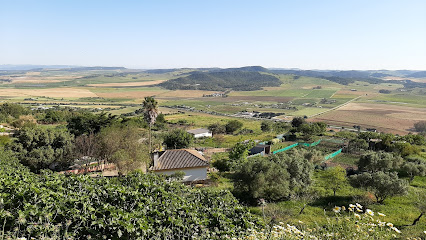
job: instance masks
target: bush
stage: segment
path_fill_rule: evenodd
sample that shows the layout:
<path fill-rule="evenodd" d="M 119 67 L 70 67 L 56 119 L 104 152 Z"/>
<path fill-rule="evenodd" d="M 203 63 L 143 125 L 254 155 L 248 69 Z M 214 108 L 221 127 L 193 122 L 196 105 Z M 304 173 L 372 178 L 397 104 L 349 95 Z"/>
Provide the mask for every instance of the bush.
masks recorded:
<path fill-rule="evenodd" d="M 38 127 L 26 127 L 16 132 L 14 142 L 7 147 L 15 152 L 18 159 L 25 165 L 29 167 L 33 171 L 37 172 L 42 169 L 49 169 L 47 168 L 58 170 L 68 168 L 72 160 L 73 142 L 74 137 L 67 131 L 63 128 L 49 129 Z"/>
<path fill-rule="evenodd" d="M 243 123 L 237 120 L 232 120 L 230 121 L 225 125 L 226 133 L 231 134 L 239 129 L 243 126 Z"/>
<path fill-rule="evenodd" d="M 190 146 L 194 141 L 194 136 L 191 134 L 182 129 L 176 129 L 164 135 L 164 143 L 166 144 L 169 149 L 177 149 L 186 148 Z"/>
<path fill-rule="evenodd" d="M 118 178 L 93 177 L 82 175 L 65 176 L 46 171 L 39 175 L 31 173 L 26 168 L 10 159 L 4 160 L 4 154 L 0 154 L 0 194 L 2 201 L 0 216 L 2 220 L 2 237 L 9 237 L 14 238 L 24 236 L 28 238 L 43 239 L 184 239 L 222 239 L 226 236 L 239 236 L 251 226 L 255 226 L 260 223 L 258 218 L 250 214 L 246 209 L 239 205 L 235 198 L 227 191 L 215 191 L 200 189 L 192 189 L 176 182 L 167 182 L 159 176 L 137 172 Z"/>

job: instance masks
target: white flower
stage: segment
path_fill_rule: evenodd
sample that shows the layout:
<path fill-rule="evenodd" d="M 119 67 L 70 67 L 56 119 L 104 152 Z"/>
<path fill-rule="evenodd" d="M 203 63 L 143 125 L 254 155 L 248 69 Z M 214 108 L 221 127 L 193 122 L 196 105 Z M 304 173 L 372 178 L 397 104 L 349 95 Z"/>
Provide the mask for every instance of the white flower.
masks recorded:
<path fill-rule="evenodd" d="M 333 210 L 335 213 L 339 213 L 341 211 L 341 207 L 335 206 L 333 209 Z"/>
<path fill-rule="evenodd" d="M 401 231 L 395 227 L 392 227 L 393 230 L 398 233 L 401 233 Z"/>
<path fill-rule="evenodd" d="M 356 203 L 356 207 L 362 209 L 364 207 L 358 203 Z"/>
<path fill-rule="evenodd" d="M 366 213 L 370 215 L 370 216 L 374 216 L 374 212 L 372 210 L 368 209 L 366 209 Z"/>
<path fill-rule="evenodd" d="M 386 224 L 388 227 L 393 227 L 393 224 L 389 222 Z"/>
<path fill-rule="evenodd" d="M 349 204 L 350 209 L 351 208 L 355 208 L 356 206 L 357 205 Z"/>
<path fill-rule="evenodd" d="M 383 217 L 387 216 L 385 214 L 378 212 L 377 213 L 378 215 Z"/>
<path fill-rule="evenodd" d="M 358 214 L 354 213 L 354 217 L 359 218 L 357 219 L 361 219 L 361 216 Z"/>

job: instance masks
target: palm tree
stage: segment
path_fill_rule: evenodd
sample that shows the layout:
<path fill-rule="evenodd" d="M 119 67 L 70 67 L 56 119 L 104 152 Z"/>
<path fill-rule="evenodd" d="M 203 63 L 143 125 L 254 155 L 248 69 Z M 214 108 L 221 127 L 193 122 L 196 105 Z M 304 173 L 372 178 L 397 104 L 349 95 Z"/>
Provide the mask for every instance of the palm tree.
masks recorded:
<path fill-rule="evenodd" d="M 155 124 L 157 116 L 158 116 L 158 102 L 153 98 L 155 97 L 145 97 L 145 99 L 142 104 L 144 111 L 144 119 L 148 122 L 149 126 L 149 151 L 151 154 L 152 150 L 152 133 L 151 135 L 152 125 L 154 125 Z"/>

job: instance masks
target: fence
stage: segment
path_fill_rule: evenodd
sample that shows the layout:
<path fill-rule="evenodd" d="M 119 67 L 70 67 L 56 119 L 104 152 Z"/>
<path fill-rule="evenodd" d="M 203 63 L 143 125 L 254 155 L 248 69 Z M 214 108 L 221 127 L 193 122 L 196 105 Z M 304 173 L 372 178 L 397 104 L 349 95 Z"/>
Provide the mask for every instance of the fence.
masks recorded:
<path fill-rule="evenodd" d="M 342 149 L 339 149 L 339 150 L 324 157 L 326 158 L 323 159 L 327 160 L 336 156 L 342 152 Z"/>
<path fill-rule="evenodd" d="M 312 147 L 318 145 L 321 141 L 321 139 L 317 141 L 312 143 L 296 143 L 292 145 L 286 147 L 272 152 L 272 154 L 275 154 L 281 152 L 286 151 L 290 149 L 299 145 L 302 145 L 308 147 Z"/>

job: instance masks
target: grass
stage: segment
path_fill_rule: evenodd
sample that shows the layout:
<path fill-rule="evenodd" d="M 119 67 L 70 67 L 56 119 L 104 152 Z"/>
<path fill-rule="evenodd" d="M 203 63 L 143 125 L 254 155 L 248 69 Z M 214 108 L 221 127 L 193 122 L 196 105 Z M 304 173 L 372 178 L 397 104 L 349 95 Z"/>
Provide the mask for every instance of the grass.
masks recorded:
<path fill-rule="evenodd" d="M 329 109 L 325 108 L 318 108 L 309 107 L 293 112 L 292 115 L 297 116 L 309 116 L 326 111 L 327 110 Z"/>
<path fill-rule="evenodd" d="M 268 219 L 274 219 L 275 222 L 282 221 L 291 224 L 297 224 L 300 220 L 308 226 L 322 225 L 327 223 L 326 219 L 323 215 L 331 216 L 335 215 L 330 210 L 335 206 L 348 206 L 349 203 L 354 203 L 364 199 L 364 201 L 370 198 L 371 195 L 368 192 L 347 186 L 337 192 L 335 197 L 332 196 L 332 192 L 319 187 L 319 191 L 322 192 L 322 196 L 307 205 L 302 214 L 299 214 L 304 204 L 303 200 L 297 200 L 283 201 L 275 203 L 268 203 L 265 209 L 265 213 Z M 411 186 L 408 195 L 390 197 L 385 200 L 384 204 L 378 204 L 371 202 L 367 204 L 361 202 L 367 208 L 371 209 L 375 212 L 380 212 L 386 214 L 385 218 L 387 222 L 391 222 L 401 230 L 403 237 L 425 236 L 423 232 L 426 228 L 426 218 L 421 218 L 419 222 L 414 226 L 410 226 L 404 227 L 404 225 L 409 225 L 420 215 L 420 211 L 415 206 L 416 198 L 418 191 L 426 192 L 426 188 L 412 186 L 421 182 L 426 185 L 426 177 L 416 177 Z M 261 207 L 251 207 L 251 211 L 256 214 L 262 217 L 262 212 Z M 322 181 L 317 176 L 315 173 L 315 181 Z"/>
<path fill-rule="evenodd" d="M 413 104 L 418 105 L 422 107 L 426 106 L 426 97 L 423 95 L 417 95 L 409 93 L 397 93 L 393 94 L 381 94 L 373 99 L 378 100 L 392 102 L 396 102 Z"/>
<path fill-rule="evenodd" d="M 304 98 L 329 98 L 339 89 L 313 89 L 308 95 L 304 96 Z"/>
<path fill-rule="evenodd" d="M 360 156 L 356 155 L 349 154 L 345 153 L 342 153 L 337 156 L 333 158 L 332 158 L 331 162 L 336 163 L 340 163 L 350 165 L 354 165 L 356 166 L 359 160 Z"/>

